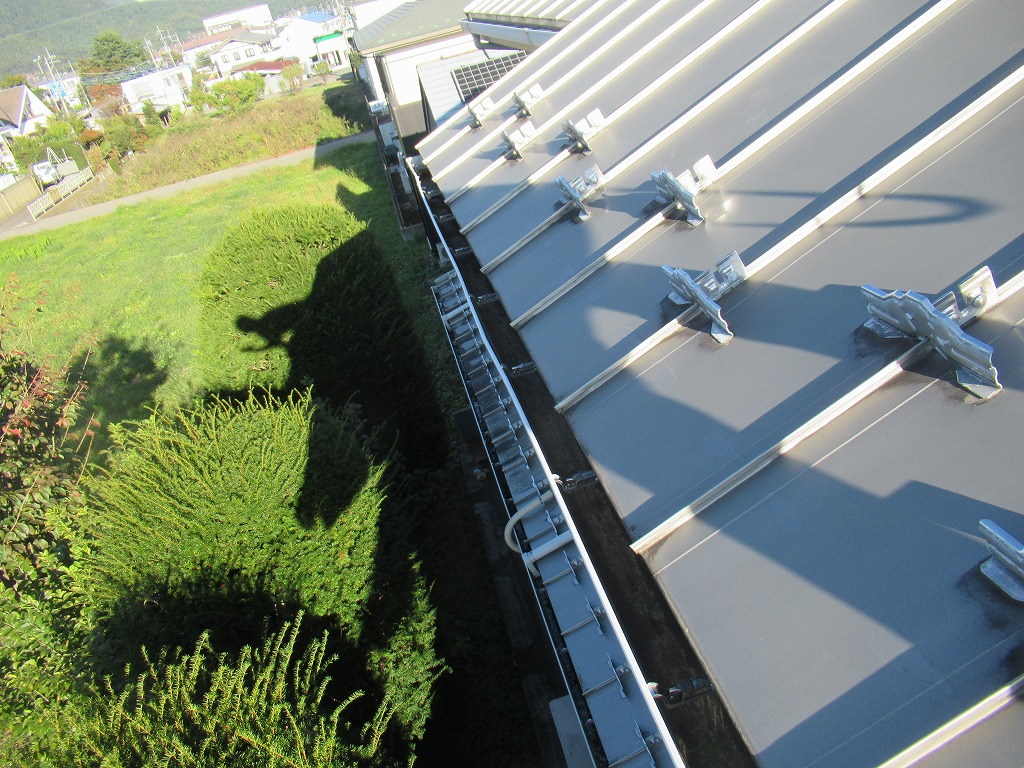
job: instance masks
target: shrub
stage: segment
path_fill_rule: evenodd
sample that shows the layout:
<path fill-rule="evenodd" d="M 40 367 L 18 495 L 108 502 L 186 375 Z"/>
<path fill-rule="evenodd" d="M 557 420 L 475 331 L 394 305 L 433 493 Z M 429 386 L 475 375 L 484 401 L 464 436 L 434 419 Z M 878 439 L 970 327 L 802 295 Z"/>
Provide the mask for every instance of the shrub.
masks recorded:
<path fill-rule="evenodd" d="M 127 662 L 139 662 L 139 647 L 187 646 L 207 632 L 216 648 L 239 648 L 240 641 L 259 634 L 262 621 L 272 630 L 300 609 L 322 616 L 348 665 L 358 672 L 343 695 L 358 688 L 377 691 L 364 704 L 373 710 L 387 700 L 395 751 L 411 751 L 413 740 L 423 734 L 440 662 L 434 651 L 434 616 L 417 563 L 409 557 L 408 517 L 383 465 L 367 455 L 366 439 L 352 419 L 316 404 L 308 393 L 279 400 L 269 396 L 234 403 L 218 400 L 176 416 L 155 414 L 133 432 L 120 432 L 107 469 L 88 478 L 81 531 L 75 540 L 80 586 L 93 602 L 97 629 L 92 651 L 98 670 L 113 674 Z"/>
<path fill-rule="evenodd" d="M 447 455 L 447 435 L 438 408 L 428 366 L 388 264 L 371 235 L 346 211 L 326 206 L 291 206 L 255 213 L 227 232 L 210 254 L 204 278 L 207 287 L 202 326 L 207 370 L 218 386 L 238 390 L 254 385 L 277 389 L 296 389 L 313 383 L 318 395 L 340 408 L 353 401 L 361 405 L 368 423 L 387 427 L 388 441 L 396 440 L 402 456 L 414 466 L 434 466 Z"/>
<path fill-rule="evenodd" d="M 192 653 L 162 653 L 155 661 L 146 656 L 138 673 L 129 673 L 130 683 L 119 690 L 108 681 L 83 704 L 72 709 L 73 717 L 61 717 L 64 727 L 59 746 L 51 751 L 62 766 L 174 766 L 219 768 L 226 765 L 289 766 L 304 768 L 331 768 L 372 761 L 388 715 L 384 704 L 362 730 L 340 719 L 351 703 L 362 695 L 357 691 L 339 702 L 330 700 L 328 669 L 338 661 L 328 653 L 326 633 L 304 646 L 300 639 L 301 614 L 257 647 L 246 645 L 235 658 L 216 654 L 207 634 L 201 635 Z"/>

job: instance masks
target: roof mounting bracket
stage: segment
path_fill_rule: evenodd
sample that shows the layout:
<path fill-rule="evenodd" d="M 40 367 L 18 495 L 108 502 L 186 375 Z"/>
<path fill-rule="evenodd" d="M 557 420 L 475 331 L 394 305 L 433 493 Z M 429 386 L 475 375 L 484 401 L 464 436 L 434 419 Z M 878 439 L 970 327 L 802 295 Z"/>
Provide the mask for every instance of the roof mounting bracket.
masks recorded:
<path fill-rule="evenodd" d="M 473 128 L 481 128 L 483 125 L 483 120 L 495 110 L 496 106 L 490 97 L 486 97 L 475 106 L 467 107 L 471 117 L 471 124 Z"/>
<path fill-rule="evenodd" d="M 709 155 L 705 155 L 692 166 L 691 172 L 696 181 L 700 191 L 707 189 L 713 183 L 718 180 L 720 174 L 716 165 Z"/>
<path fill-rule="evenodd" d="M 981 572 L 994 584 L 1015 601 L 1024 603 L 1024 545 L 990 519 L 979 520 L 979 530 L 985 539 L 987 548 L 992 556 L 979 565 Z"/>
<path fill-rule="evenodd" d="M 669 204 L 675 203 L 677 210 L 685 212 L 687 222 L 693 226 L 703 223 L 704 219 L 695 201 L 695 196 L 703 189 L 691 170 L 686 170 L 677 177 L 673 176 L 670 171 L 664 170 L 659 173 L 652 173 L 651 177 L 657 188 L 660 201 Z"/>
<path fill-rule="evenodd" d="M 706 271 L 694 279 L 685 270 L 666 266 L 662 267 L 673 290 L 668 295 L 668 299 L 679 306 L 693 304 L 711 320 L 711 336 L 720 343 L 726 344 L 735 336 L 730 330 L 716 301 L 731 289 L 745 280 L 747 276 L 746 268 L 737 252 L 733 251 L 717 263 L 715 269 Z"/>
<path fill-rule="evenodd" d="M 561 631 L 562 638 L 567 635 L 592 623 L 596 624 L 596 629 L 599 635 L 604 635 L 601 619 L 605 612 L 601 606 L 595 607 L 591 604 L 588 598 L 584 597 L 585 608 L 589 615 L 577 624 Z"/>
<path fill-rule="evenodd" d="M 512 131 L 502 131 L 502 139 L 509 148 L 511 156 L 515 159 L 521 159 L 526 146 L 537 134 L 536 128 L 531 121 L 527 120 L 520 128 Z"/>
<path fill-rule="evenodd" d="M 575 208 L 577 212 L 576 216 L 581 222 L 590 219 L 590 212 L 585 203 L 590 198 L 594 196 L 604 186 L 605 176 L 597 165 L 593 165 L 584 172 L 582 176 L 575 178 L 571 182 L 561 175 L 554 180 L 556 185 L 562 193 L 564 202 L 571 208 Z"/>
<path fill-rule="evenodd" d="M 539 83 L 535 83 L 523 92 L 514 92 L 512 98 L 518 108 L 518 112 L 517 116 L 521 118 L 527 118 L 532 116 L 531 108 L 540 101 L 544 94 L 543 89 Z"/>
<path fill-rule="evenodd" d="M 594 109 L 585 117 L 578 121 L 566 120 L 561 124 L 571 143 L 571 146 L 577 148 L 585 155 L 589 154 L 593 151 L 589 141 L 604 125 L 606 120 L 600 109 Z"/>
<path fill-rule="evenodd" d="M 864 285 L 861 289 L 871 316 L 862 326 L 882 339 L 915 338 L 926 341 L 937 351 L 955 365 L 958 384 L 979 399 L 989 399 L 1002 390 L 992 359 L 994 351 L 990 346 L 963 332 L 961 326 L 980 316 L 988 306 L 998 303 L 998 292 L 988 266 L 984 266 L 957 285 L 956 289 L 940 296 L 934 303 L 915 291 L 883 291 L 871 285 Z"/>

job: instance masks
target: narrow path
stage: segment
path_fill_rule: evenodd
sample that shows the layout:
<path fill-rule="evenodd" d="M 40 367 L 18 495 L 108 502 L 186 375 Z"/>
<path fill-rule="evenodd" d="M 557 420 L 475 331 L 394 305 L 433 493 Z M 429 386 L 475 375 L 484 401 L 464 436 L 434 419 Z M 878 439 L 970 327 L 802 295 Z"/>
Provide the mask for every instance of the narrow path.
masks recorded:
<path fill-rule="evenodd" d="M 112 212 L 121 206 L 136 204 L 144 201 L 169 197 L 186 190 L 246 175 L 271 168 L 293 165 L 308 161 L 313 163 L 346 145 L 374 141 L 373 131 L 366 131 L 361 133 L 265 160 L 250 163 L 109 201 L 61 212 L 51 212 L 34 222 L 26 210 L 0 222 L 0 240 L 23 235 L 31 234 L 72 224 Z M 89 190 L 89 184 L 80 191 Z"/>

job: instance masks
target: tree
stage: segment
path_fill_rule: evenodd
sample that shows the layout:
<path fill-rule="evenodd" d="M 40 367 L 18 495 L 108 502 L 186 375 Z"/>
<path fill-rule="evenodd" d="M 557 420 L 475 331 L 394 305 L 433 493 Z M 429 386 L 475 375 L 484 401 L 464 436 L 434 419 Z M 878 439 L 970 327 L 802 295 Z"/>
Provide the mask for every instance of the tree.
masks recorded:
<path fill-rule="evenodd" d="M 264 90 L 264 83 L 262 77 L 254 72 L 248 72 L 240 79 L 222 81 L 214 84 L 211 90 L 211 103 L 222 111 L 230 113 L 244 112 L 252 108 L 263 94 Z"/>
<path fill-rule="evenodd" d="M 100 34 L 94 39 L 92 55 L 87 63 L 90 69 L 101 72 L 113 72 L 123 70 L 147 62 L 148 58 L 141 42 L 126 40 L 119 32 L 109 31 Z"/>
<path fill-rule="evenodd" d="M 323 84 L 327 85 L 327 80 L 331 73 L 331 66 L 329 62 L 325 60 L 321 60 L 314 66 L 314 74 L 321 77 Z"/>
<path fill-rule="evenodd" d="M 212 60 L 209 51 L 202 51 L 196 55 L 195 66 L 201 69 L 207 69 L 212 67 Z"/>
<path fill-rule="evenodd" d="M 0 79 L 0 89 L 5 89 L 25 85 L 29 85 L 26 76 L 21 74 L 16 74 L 14 75 L 8 75 Z"/>
<path fill-rule="evenodd" d="M 304 72 L 302 65 L 296 61 L 282 69 L 280 78 L 282 86 L 292 91 L 299 90 Z"/>

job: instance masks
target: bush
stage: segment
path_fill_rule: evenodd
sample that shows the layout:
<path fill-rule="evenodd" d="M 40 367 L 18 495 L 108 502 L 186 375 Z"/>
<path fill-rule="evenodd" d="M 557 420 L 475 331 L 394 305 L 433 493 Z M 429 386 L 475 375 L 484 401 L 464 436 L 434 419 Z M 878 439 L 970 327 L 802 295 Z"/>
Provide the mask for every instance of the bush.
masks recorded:
<path fill-rule="evenodd" d="M 368 691 L 362 714 L 369 716 L 386 701 L 388 715 L 393 717 L 391 751 L 411 752 L 413 740 L 423 734 L 434 682 L 442 666 L 434 651 L 434 616 L 417 564 L 409 558 L 408 520 L 385 466 L 367 455 L 366 439 L 352 419 L 314 404 L 308 393 L 280 400 L 268 396 L 231 404 L 221 399 L 177 416 L 155 414 L 132 433 L 120 432 L 107 469 L 87 479 L 81 531 L 73 545 L 79 553 L 80 587 L 93 601 L 96 630 L 92 654 L 97 670 L 113 675 L 128 662 L 140 663 L 140 647 L 191 646 L 207 631 L 214 648 L 232 651 L 303 610 L 320 615 L 352 673 L 339 697 L 360 689 Z"/>
<path fill-rule="evenodd" d="M 64 728 L 60 744 L 52 752 L 62 766 L 179 766 L 219 768 L 228 765 L 334 768 L 372 761 L 386 720 L 386 707 L 381 707 L 364 731 L 340 719 L 351 703 L 361 695 L 358 691 L 339 703 L 330 701 L 328 669 L 338 661 L 328 653 L 326 633 L 304 646 L 300 640 L 301 614 L 258 647 L 245 646 L 235 659 L 216 654 L 206 634 L 200 637 L 192 654 L 164 653 L 154 661 L 146 658 L 139 673 L 129 673 L 130 683 L 118 691 L 108 682 L 73 711 L 73 717 L 62 717 Z"/>
<path fill-rule="evenodd" d="M 400 452 L 413 466 L 434 466 L 448 454 L 447 434 L 441 418 L 427 364 L 387 262 L 372 236 L 347 212 L 330 206 L 294 206 L 254 213 L 226 233 L 209 255 L 204 280 L 207 287 L 202 316 L 203 349 L 208 356 L 205 365 L 213 389 L 243 390 L 251 386 L 291 390 L 314 384 L 318 395 L 340 408 L 353 401 L 362 406 L 365 419 L 375 426 L 386 426 L 389 441 L 397 439 Z"/>

